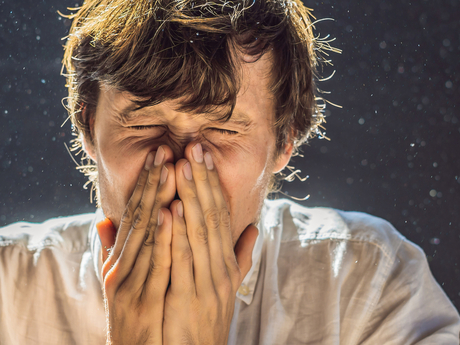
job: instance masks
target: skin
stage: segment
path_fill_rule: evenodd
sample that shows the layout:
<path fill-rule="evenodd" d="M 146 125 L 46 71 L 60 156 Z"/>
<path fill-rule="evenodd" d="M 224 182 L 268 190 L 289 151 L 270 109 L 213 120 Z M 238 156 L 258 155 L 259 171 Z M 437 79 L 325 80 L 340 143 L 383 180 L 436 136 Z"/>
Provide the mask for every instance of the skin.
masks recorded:
<path fill-rule="evenodd" d="M 102 209 L 117 231 L 110 232 L 110 226 L 100 227 L 99 232 L 103 246 L 110 247 L 115 243 L 111 254 L 103 253 L 103 273 L 109 334 L 107 343 L 166 344 L 226 344 L 237 289 L 251 266 L 251 254 L 258 233 L 254 225 L 257 221 L 271 175 L 283 169 L 291 157 L 292 145 L 288 142 L 281 154 L 275 155 L 274 101 L 268 88 L 271 65 L 270 55 L 266 54 L 256 62 L 241 65 L 241 86 L 233 116 L 229 122 L 221 122 L 203 115 L 191 114 L 178 111 L 180 100 L 173 100 L 132 112 L 134 107 L 132 95 L 107 88 L 101 89 L 92 129 L 94 142 L 85 142 L 85 150 L 97 162 Z M 136 114 L 128 119 L 121 114 Z M 173 200 L 176 191 L 181 200 Z"/>

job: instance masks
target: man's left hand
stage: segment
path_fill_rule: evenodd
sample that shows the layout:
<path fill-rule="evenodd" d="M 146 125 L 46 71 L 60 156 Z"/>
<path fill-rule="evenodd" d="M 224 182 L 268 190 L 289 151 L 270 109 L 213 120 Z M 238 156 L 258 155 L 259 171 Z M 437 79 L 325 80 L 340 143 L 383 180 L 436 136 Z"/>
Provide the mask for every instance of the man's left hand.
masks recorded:
<path fill-rule="evenodd" d="M 164 344 L 227 344 L 237 290 L 252 265 L 252 251 L 259 232 L 255 226 L 249 225 L 241 235 L 235 247 L 232 238 L 228 208 L 222 193 L 218 176 L 210 152 L 204 153 L 199 142 L 187 146 L 185 155 L 188 159 L 182 159 L 176 163 L 176 185 L 181 201 L 175 200 L 170 207 L 173 217 L 171 283 L 166 295 L 165 304 L 163 332 Z"/>

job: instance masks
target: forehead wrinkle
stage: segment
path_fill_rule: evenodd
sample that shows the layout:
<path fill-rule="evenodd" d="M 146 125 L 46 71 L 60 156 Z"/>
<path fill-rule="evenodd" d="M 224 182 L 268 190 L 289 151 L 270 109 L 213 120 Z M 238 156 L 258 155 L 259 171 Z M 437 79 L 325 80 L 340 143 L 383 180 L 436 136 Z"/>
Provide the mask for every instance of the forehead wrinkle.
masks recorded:
<path fill-rule="evenodd" d="M 132 107 L 128 107 L 124 109 L 123 108 L 120 112 L 116 112 L 116 115 L 118 119 L 122 124 L 126 124 L 135 120 L 147 119 L 158 118 L 163 118 L 161 117 L 156 109 L 150 108 L 148 112 L 144 111 L 145 108 L 144 108 L 129 110 L 133 108 Z"/>

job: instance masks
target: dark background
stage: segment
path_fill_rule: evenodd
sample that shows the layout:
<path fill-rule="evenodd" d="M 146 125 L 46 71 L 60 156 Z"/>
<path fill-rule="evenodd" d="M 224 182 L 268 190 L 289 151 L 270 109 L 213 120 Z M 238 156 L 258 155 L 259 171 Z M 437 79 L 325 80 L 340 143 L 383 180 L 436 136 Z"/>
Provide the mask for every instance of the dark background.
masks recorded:
<path fill-rule="evenodd" d="M 324 77 L 337 70 L 336 75 L 329 81 L 320 83 L 320 88 L 331 92 L 326 99 L 341 105 L 343 109 L 327 106 L 327 135 L 332 141 L 315 139 L 303 149 L 304 158 L 296 157 L 293 164 L 311 178 L 304 182 L 285 183 L 282 191 L 298 197 L 312 195 L 304 204 L 308 206 L 328 206 L 348 210 L 364 211 L 387 219 L 405 236 L 423 248 L 435 277 L 459 310 L 460 303 L 460 152 L 459 77 L 460 5 L 458 0 L 429 1 L 425 0 L 356 1 L 343 0 L 339 1 L 306 1 L 318 18 L 332 17 L 336 20 L 317 23 L 317 33 L 337 38 L 333 45 L 343 50 L 342 55 L 330 54 L 335 66 L 324 71 Z M 63 38 L 67 33 L 70 23 L 56 13 L 77 4 L 58 0 L 8 1 L 1 1 L 0 16 L 0 225 L 22 220 L 37 222 L 52 217 L 94 211 L 95 206 L 89 203 L 89 191 L 82 188 L 86 180 L 77 170 L 64 145 L 71 139 L 69 122 L 60 128 L 67 115 L 60 101 L 66 96 L 65 81 L 60 75 Z"/>

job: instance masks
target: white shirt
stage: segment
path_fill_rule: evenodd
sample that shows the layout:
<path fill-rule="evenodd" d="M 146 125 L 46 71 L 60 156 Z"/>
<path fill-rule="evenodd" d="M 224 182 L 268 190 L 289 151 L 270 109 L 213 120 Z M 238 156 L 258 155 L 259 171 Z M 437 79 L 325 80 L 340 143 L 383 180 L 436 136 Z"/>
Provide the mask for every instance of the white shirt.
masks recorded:
<path fill-rule="evenodd" d="M 259 235 L 253 253 L 253 265 L 238 291 L 228 344 L 374 344 L 459 344 L 460 320 L 459 314 L 431 275 L 425 256 L 421 249 L 407 240 L 386 221 L 363 213 L 338 211 L 326 208 L 306 208 L 285 200 L 265 201 L 259 226 Z M 0 229 L 0 344 L 105 344 L 105 318 L 99 273 L 101 264 L 100 253 L 101 245 L 94 225 L 105 217 L 100 210 L 96 213 L 52 219 L 40 224 L 20 222 Z"/>

